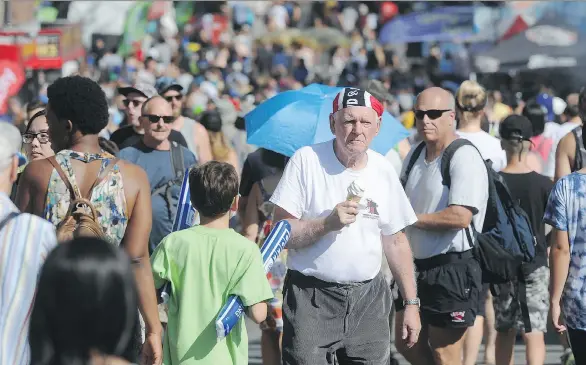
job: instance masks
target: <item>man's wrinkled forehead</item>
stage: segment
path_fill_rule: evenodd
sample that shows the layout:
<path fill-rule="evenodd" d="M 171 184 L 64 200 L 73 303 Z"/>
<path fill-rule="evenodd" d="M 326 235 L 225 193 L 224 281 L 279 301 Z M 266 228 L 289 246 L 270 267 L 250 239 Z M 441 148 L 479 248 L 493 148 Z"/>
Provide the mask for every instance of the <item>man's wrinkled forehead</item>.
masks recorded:
<path fill-rule="evenodd" d="M 346 121 L 359 120 L 363 120 L 367 119 L 375 122 L 378 118 L 377 112 L 370 107 L 356 106 L 353 107 L 348 107 L 340 110 L 334 113 L 340 120 Z"/>

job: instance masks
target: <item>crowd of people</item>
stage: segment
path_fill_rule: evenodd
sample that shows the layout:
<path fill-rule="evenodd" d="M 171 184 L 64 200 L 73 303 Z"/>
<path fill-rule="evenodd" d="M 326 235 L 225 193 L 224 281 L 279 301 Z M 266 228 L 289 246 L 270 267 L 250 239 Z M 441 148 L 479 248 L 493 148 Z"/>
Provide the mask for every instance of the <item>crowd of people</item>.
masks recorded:
<path fill-rule="evenodd" d="M 204 28 L 185 29 L 179 37 L 158 39 L 143 60 L 135 54 L 124 59 L 98 41 L 92 56 L 94 61 L 42 88 L 37 98 L 22 106 L 12 101 L 9 121 L 0 122 L 0 349 L 0 364 L 247 364 L 248 356 L 247 332 L 242 320 L 223 341 L 217 342 L 214 320 L 230 295 L 241 297 L 247 316 L 262 328 L 261 348 L 263 364 L 398 364 L 391 351 L 391 331 L 395 333 L 395 348 L 411 364 L 475 364 L 484 338 L 486 364 L 511 364 L 517 333 L 523 334 L 527 364 L 543 365 L 549 314 L 565 352 L 561 364 L 586 363 L 586 311 L 583 306 L 585 233 L 582 212 L 586 205 L 582 186 L 586 157 L 581 124 L 586 115 L 586 92 L 569 94 L 564 100 L 544 85 L 536 97 L 509 105 L 498 90 L 487 90 L 475 80 L 466 80 L 448 91 L 432 68 L 420 75 L 395 51 L 384 50 L 375 37 L 386 16 L 363 4 L 358 7 L 341 3 L 310 15 L 312 26 L 337 28 L 349 37 L 349 46 L 333 46 L 324 69 L 319 54 L 309 43 L 256 40 L 250 33 L 255 17 L 242 16 L 237 7 L 232 8 L 230 34 L 216 41 Z M 244 114 L 256 105 L 282 91 L 299 88 L 311 82 L 345 86 L 333 103 L 329 120 L 333 140 L 301 148 L 291 157 L 246 144 Z M 532 259 L 519 266 L 512 279 L 497 284 L 487 277 L 487 256 L 479 257 L 481 236 L 496 225 L 494 179 L 504 185 L 513 205 L 525 214 L 534 239 Z M 387 111 L 413 132 L 384 156 L 368 149 Z M 291 223 L 291 238 L 269 273 L 265 273 L 259 249 L 276 221 L 286 219 Z M 264 19 L 270 33 L 281 34 L 303 21 L 305 8 L 293 2 L 273 2 Z M 189 229 L 172 232 L 186 170 L 191 202 L 198 212 L 199 224 Z M 159 292 L 168 283 L 172 288 L 169 302 L 161 303 Z"/>

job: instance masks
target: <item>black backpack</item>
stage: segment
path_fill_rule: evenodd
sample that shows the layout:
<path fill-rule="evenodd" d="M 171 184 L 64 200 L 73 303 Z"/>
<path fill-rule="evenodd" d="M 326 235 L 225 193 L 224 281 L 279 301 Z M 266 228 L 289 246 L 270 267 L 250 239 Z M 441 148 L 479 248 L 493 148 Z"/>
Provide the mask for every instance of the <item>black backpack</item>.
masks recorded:
<path fill-rule="evenodd" d="M 171 188 L 175 185 L 181 186 L 185 174 L 184 157 L 183 151 L 180 145 L 174 141 L 170 141 L 171 145 L 170 151 L 171 161 L 171 165 L 173 168 L 175 175 L 174 179 L 172 179 L 154 188 L 151 192 L 151 196 L 162 194 L 167 206 L 168 216 L 171 221 L 173 218 Z"/>
<path fill-rule="evenodd" d="M 471 228 L 466 229 L 466 234 L 475 257 L 479 262 L 482 269 L 483 282 L 491 284 L 503 284 L 517 279 L 522 272 L 521 267 L 522 263 L 531 263 L 535 256 L 536 239 L 532 231 L 530 221 L 526 213 L 512 197 L 502 177 L 492 169 L 491 160 L 485 160 L 489 183 L 489 193 L 485 218 L 481 233 L 476 230 L 472 220 Z M 461 147 L 467 145 L 475 147 L 471 142 L 465 139 L 456 139 L 444 150 L 441 160 L 441 166 L 442 184 L 449 188 L 451 184 L 449 171 L 451 159 L 456 151 Z M 405 187 L 411 170 L 424 147 L 423 141 L 416 148 L 409 161 L 404 174 L 401 178 L 401 183 Z M 494 293 L 497 288 L 493 285 L 491 289 Z"/>

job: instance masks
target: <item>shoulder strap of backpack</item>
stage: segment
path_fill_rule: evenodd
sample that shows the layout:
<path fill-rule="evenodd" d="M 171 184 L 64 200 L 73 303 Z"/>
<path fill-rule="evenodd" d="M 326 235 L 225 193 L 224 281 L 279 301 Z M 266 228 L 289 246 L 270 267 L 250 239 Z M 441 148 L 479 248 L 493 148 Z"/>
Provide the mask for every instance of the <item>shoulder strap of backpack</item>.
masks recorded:
<path fill-rule="evenodd" d="M 575 155 L 574 162 L 573 171 L 576 171 L 582 168 L 583 164 L 583 162 L 581 150 L 584 146 L 584 143 L 581 137 L 578 128 L 582 128 L 581 127 L 577 127 L 571 130 L 574 137 L 576 146 L 575 149 Z"/>
<path fill-rule="evenodd" d="M 171 160 L 175 175 L 175 180 L 182 180 L 185 171 L 183 150 L 181 146 L 176 142 L 172 140 L 170 149 L 171 155 Z"/>
<path fill-rule="evenodd" d="M 61 179 L 70 193 L 71 198 L 72 202 L 74 199 L 78 198 L 78 195 L 76 191 L 72 185 L 69 179 L 56 159 L 54 155 L 48 158 L 48 159 L 58 173 Z"/>
<path fill-rule="evenodd" d="M 97 177 L 93 184 L 90 188 L 86 197 L 88 200 L 92 198 L 91 197 L 93 189 L 103 181 L 113 169 L 118 162 L 120 158 L 113 158 L 106 167 Z"/>
<path fill-rule="evenodd" d="M 425 142 L 420 142 L 415 149 L 409 160 L 406 168 L 403 175 L 400 180 L 403 187 L 405 187 L 407 183 L 409 175 L 415 163 L 420 155 L 422 151 L 425 146 Z"/>
<path fill-rule="evenodd" d="M 0 222 L 0 230 L 2 230 L 7 223 L 14 218 L 15 218 L 21 214 L 18 212 L 11 212 L 1 221 Z"/>
<path fill-rule="evenodd" d="M 451 160 L 456 151 L 461 147 L 465 145 L 470 145 L 475 147 L 471 142 L 466 139 L 460 138 L 454 140 L 450 145 L 446 147 L 442 155 L 441 160 L 441 168 L 442 184 L 450 189 L 451 183 L 450 170 L 450 166 Z"/>

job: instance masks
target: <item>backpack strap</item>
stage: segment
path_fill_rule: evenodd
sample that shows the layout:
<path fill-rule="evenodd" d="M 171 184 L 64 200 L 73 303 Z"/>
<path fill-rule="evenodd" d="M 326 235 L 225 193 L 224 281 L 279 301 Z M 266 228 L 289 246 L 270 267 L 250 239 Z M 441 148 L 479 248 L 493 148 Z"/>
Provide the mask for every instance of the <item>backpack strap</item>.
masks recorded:
<path fill-rule="evenodd" d="M 1 221 L 0 222 L 0 230 L 2 230 L 7 223 L 14 218 L 15 218 L 20 215 L 20 212 L 11 212 Z"/>
<path fill-rule="evenodd" d="M 172 140 L 170 152 L 172 165 L 175 173 L 176 180 L 182 180 L 185 171 L 184 160 L 183 150 L 180 145 L 176 142 Z"/>
<path fill-rule="evenodd" d="M 56 156 L 52 156 L 46 159 L 48 159 L 48 160 L 53 166 L 59 175 L 61 179 L 64 183 L 66 187 L 69 191 L 70 192 L 71 200 L 72 201 L 78 198 L 80 198 L 79 197 L 76 191 L 72 185 L 69 179 L 60 165 L 57 161 L 55 157 Z"/>
<path fill-rule="evenodd" d="M 405 187 L 407 183 L 409 175 L 415 163 L 419 157 L 422 151 L 425 146 L 425 142 L 420 142 L 415 149 L 409 160 L 405 170 L 402 177 L 401 175 L 401 177 L 400 181 L 403 187 Z"/>
<path fill-rule="evenodd" d="M 104 170 L 100 173 L 99 173 L 96 179 L 93 184 L 90 188 L 87 194 L 86 199 L 90 200 L 91 198 L 92 193 L 93 189 L 101 183 L 108 175 L 113 169 L 118 162 L 120 158 L 115 158 L 111 160 Z"/>
<path fill-rule="evenodd" d="M 575 139 L 576 144 L 575 153 L 574 164 L 572 172 L 576 171 L 582 168 L 583 166 L 583 160 L 581 150 L 584 149 L 584 142 L 581 134 L 581 126 L 580 126 L 573 129 L 572 128 L 572 133 Z"/>
<path fill-rule="evenodd" d="M 457 138 L 444 149 L 441 159 L 441 167 L 442 184 L 449 189 L 451 185 L 450 166 L 452 157 L 460 147 L 467 145 L 474 146 L 472 147 L 476 148 L 469 140 L 462 138 Z M 465 233 L 467 237 L 470 247 L 474 248 L 475 244 L 476 227 L 472 218 L 470 227 L 465 228 Z M 481 153 L 478 151 L 479 155 Z"/>
<path fill-rule="evenodd" d="M 462 138 L 457 138 L 444 149 L 441 159 L 441 168 L 442 184 L 450 188 L 451 184 L 450 169 L 451 160 L 453 156 L 459 148 L 465 145 L 469 145 L 476 148 L 469 140 Z"/>

